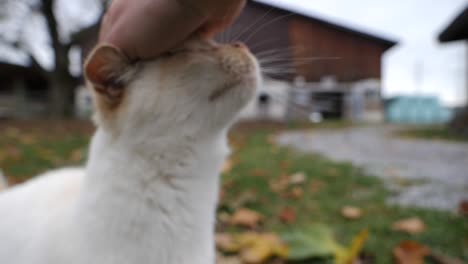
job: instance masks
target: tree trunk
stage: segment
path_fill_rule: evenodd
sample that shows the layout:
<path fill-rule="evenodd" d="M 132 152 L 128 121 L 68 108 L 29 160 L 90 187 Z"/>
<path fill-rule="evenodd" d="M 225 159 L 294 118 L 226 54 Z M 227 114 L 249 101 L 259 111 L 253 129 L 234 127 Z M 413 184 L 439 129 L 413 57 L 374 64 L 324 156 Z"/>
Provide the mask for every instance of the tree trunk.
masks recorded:
<path fill-rule="evenodd" d="M 53 73 L 49 79 L 50 83 L 49 84 L 49 112 L 51 118 L 58 118 L 71 117 L 73 116 L 74 102 L 74 93 L 76 85 L 76 82 L 68 76 L 66 76 L 57 73 Z"/>

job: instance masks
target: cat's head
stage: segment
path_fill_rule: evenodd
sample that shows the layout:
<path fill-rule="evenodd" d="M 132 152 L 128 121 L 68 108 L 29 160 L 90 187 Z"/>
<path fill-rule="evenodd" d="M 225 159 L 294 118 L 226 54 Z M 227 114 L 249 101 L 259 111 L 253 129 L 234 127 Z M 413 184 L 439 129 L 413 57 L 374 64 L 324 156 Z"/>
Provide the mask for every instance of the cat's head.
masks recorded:
<path fill-rule="evenodd" d="M 199 40 L 188 42 L 182 47 L 153 60 L 143 61 L 131 61 L 117 48 L 110 46 L 99 46 L 91 53 L 85 65 L 85 72 L 89 88 L 93 89 L 96 108 L 95 119 L 98 125 L 116 134 L 137 132 L 142 130 L 168 134 L 182 132 L 189 135 L 219 131 L 229 126 L 237 114 L 253 96 L 261 80 L 257 61 L 243 44 L 217 44 Z"/>

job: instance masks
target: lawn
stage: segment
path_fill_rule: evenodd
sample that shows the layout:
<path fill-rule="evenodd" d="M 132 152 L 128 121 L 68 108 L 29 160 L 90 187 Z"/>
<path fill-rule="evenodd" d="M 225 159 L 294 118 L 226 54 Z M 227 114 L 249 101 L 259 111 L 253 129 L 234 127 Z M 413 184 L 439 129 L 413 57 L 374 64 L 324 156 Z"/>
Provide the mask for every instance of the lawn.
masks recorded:
<path fill-rule="evenodd" d="M 279 148 L 272 144 L 272 135 L 279 131 L 304 126 L 254 125 L 237 126 L 231 133 L 230 140 L 233 150 L 231 161 L 232 168 L 226 170 L 223 176 L 223 193 L 218 215 L 231 215 L 239 208 L 247 208 L 263 215 L 264 221 L 254 230 L 262 232 L 284 233 L 293 230 L 302 230 L 310 225 L 319 223 L 330 227 L 340 244 L 349 244 L 354 236 L 364 229 L 369 230 L 369 238 L 365 245 L 364 252 L 376 263 L 392 263 L 392 249 L 403 240 L 416 241 L 440 253 L 468 261 L 468 221 L 456 215 L 436 211 L 401 208 L 385 205 L 385 198 L 390 195 L 378 179 L 364 175 L 360 169 L 346 163 L 336 163 L 316 155 L 305 155 L 283 148 Z M 78 165 L 83 162 L 92 128 L 87 123 L 65 122 L 58 123 L 48 122 L 44 124 L 38 122 L 33 124 L 15 123 L 0 123 L 0 166 L 11 182 L 21 182 L 36 174 L 59 166 Z M 427 230 L 415 236 L 392 230 L 392 225 L 395 221 L 415 217 L 421 219 L 427 226 Z M 344 206 L 352 206 L 360 208 L 364 214 L 357 219 L 348 221 L 340 212 Z M 281 182 L 296 173 L 302 173 L 306 176 L 295 186 L 281 186 Z M 220 223 L 217 228 L 218 232 L 239 233 L 247 230 L 244 228 Z M 343 125 L 325 125 L 339 130 Z M 284 217 L 285 209 L 294 217 Z M 311 129 L 320 129 L 320 127 L 307 127 Z M 324 263 L 308 261 L 303 263 Z"/>

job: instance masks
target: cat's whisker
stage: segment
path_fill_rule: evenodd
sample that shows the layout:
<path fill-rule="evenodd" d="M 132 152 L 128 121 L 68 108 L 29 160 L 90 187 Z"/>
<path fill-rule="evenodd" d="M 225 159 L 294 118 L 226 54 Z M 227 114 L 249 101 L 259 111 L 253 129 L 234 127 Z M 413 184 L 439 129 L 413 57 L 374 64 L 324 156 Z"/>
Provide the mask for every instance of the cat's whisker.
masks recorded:
<path fill-rule="evenodd" d="M 244 34 L 245 34 L 255 26 L 262 22 L 263 19 L 267 17 L 267 16 L 273 9 L 274 8 L 270 8 L 267 12 L 255 21 L 249 26 L 245 29 L 235 36 L 234 35 L 233 41 L 240 40 Z"/>
<path fill-rule="evenodd" d="M 271 20 L 267 23 L 264 24 L 257 29 L 253 31 L 248 35 L 246 39 L 242 40 L 247 43 L 252 37 L 266 27 L 274 23 L 282 20 L 292 16 L 295 14 L 293 13 L 288 13 L 290 14 L 283 15 Z"/>

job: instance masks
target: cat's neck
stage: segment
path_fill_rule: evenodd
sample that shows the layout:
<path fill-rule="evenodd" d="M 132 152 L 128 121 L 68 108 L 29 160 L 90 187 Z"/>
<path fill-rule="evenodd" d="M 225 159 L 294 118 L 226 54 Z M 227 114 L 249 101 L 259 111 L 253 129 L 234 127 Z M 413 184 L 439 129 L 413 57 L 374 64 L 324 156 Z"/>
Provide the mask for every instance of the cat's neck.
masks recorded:
<path fill-rule="evenodd" d="M 131 252 L 124 253 L 139 255 L 138 250 L 153 250 L 154 254 L 168 258 L 178 258 L 173 263 L 186 263 L 182 256 L 192 256 L 191 263 L 200 263 L 192 258 L 199 255 L 201 263 L 212 257 L 214 219 L 218 194 L 219 170 L 226 154 L 225 134 L 206 139 L 185 138 L 173 141 L 163 138 L 155 138 L 136 144 L 115 140 L 103 131 L 98 130 L 92 142 L 87 170 L 87 176 L 80 201 L 80 214 L 85 220 L 89 232 L 96 233 L 96 243 L 111 247 L 117 242 L 116 248 L 126 248 Z"/>

